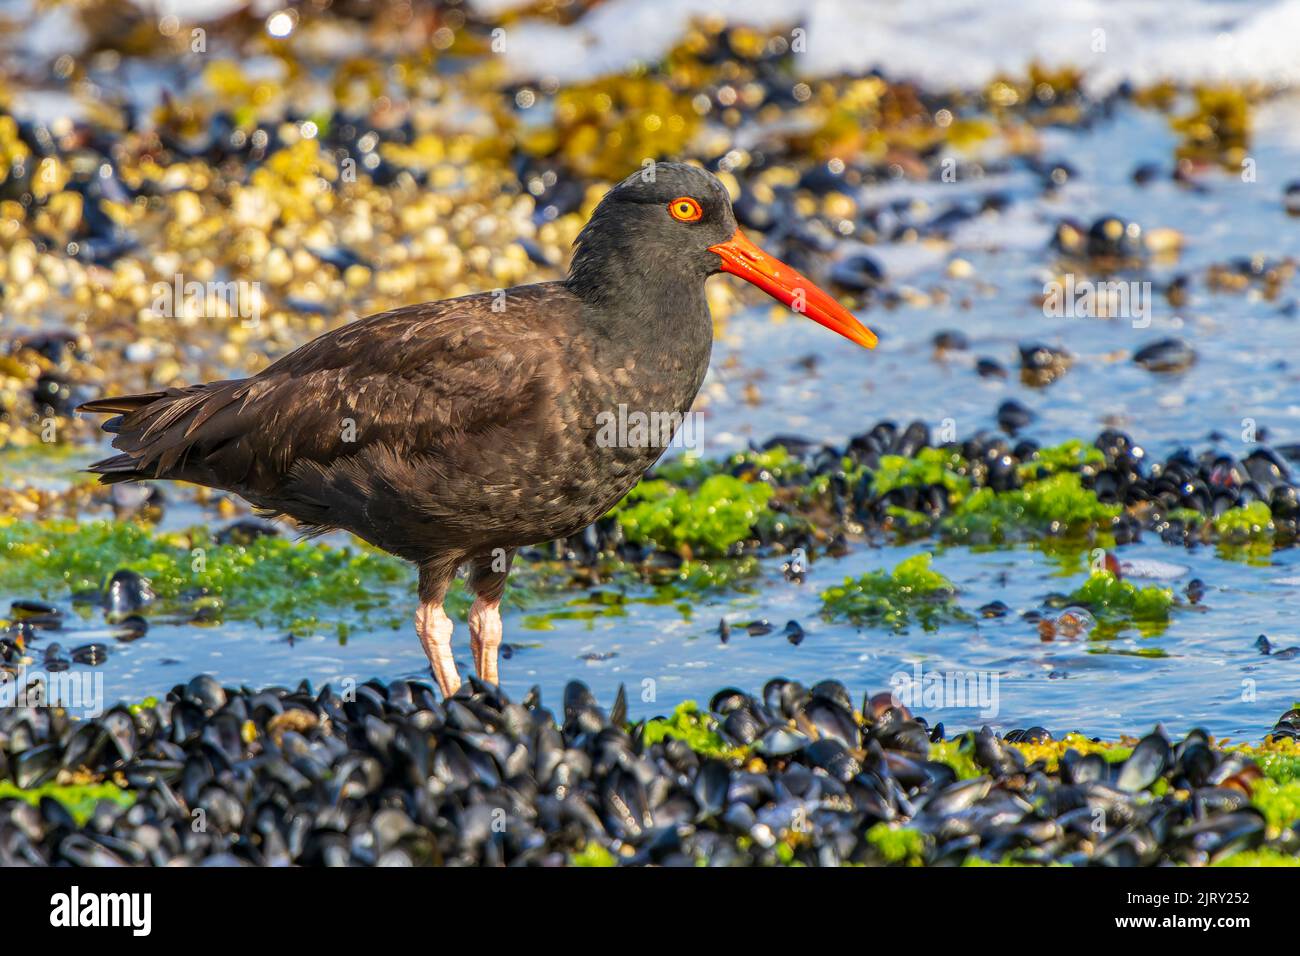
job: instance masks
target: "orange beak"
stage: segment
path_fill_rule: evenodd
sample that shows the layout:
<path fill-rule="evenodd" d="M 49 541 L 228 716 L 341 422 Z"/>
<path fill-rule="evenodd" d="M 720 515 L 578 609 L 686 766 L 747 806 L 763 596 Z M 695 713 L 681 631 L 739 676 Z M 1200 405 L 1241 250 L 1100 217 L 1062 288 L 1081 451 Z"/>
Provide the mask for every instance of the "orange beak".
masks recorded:
<path fill-rule="evenodd" d="M 748 281 L 799 313 L 866 348 L 875 348 L 878 338 L 832 297 L 794 269 L 762 251 L 738 229 L 730 239 L 709 248 L 721 258 L 722 270 Z"/>

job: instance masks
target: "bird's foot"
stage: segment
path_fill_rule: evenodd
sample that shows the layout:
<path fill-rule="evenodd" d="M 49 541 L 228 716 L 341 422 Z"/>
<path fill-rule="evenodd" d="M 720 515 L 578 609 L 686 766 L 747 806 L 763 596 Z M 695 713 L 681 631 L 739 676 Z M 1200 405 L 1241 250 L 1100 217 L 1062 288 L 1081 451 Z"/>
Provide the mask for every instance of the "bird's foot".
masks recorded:
<path fill-rule="evenodd" d="M 471 648 L 477 673 L 480 679 L 491 684 L 498 684 L 498 651 L 502 640 L 503 628 L 499 610 L 500 600 L 491 601 L 480 597 L 475 600 L 468 614 L 468 620 L 471 636 Z"/>
<path fill-rule="evenodd" d="M 417 611 L 415 618 L 416 630 L 430 663 L 434 675 L 445 698 L 451 697 L 460 686 L 461 682 L 454 661 L 451 648 L 453 624 L 440 603 L 423 603 Z"/>

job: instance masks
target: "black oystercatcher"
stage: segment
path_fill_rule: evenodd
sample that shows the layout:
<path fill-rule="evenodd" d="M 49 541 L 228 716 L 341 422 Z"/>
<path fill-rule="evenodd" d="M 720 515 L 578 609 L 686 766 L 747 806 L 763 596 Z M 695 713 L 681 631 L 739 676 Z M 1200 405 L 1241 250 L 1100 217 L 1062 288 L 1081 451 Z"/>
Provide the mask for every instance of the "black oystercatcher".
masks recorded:
<path fill-rule="evenodd" d="M 568 279 L 409 306 L 356 321 L 312 340 L 253 377 L 91 401 L 82 410 L 117 415 L 103 424 L 121 453 L 90 466 L 106 483 L 159 478 L 188 481 L 238 494 L 266 513 L 290 516 L 312 533 L 341 528 L 419 566 L 419 597 L 415 626 L 444 695 L 460 686 L 451 648 L 452 622 L 443 609 L 444 595 L 458 568 L 467 563 L 474 600 L 468 619 L 475 665 L 481 679 L 495 684 L 501 629 L 499 605 L 515 549 L 576 533 L 611 509 L 661 455 L 663 446 L 612 447 L 600 438 L 601 422 L 620 406 L 645 413 L 684 414 L 690 409 L 709 364 L 713 336 L 704 280 L 721 270 L 742 277 L 809 318 L 868 348 L 877 340 L 846 309 L 791 268 L 759 250 L 739 231 L 726 190 L 714 176 L 693 166 L 663 163 L 634 174 L 606 194 L 578 238 Z"/>

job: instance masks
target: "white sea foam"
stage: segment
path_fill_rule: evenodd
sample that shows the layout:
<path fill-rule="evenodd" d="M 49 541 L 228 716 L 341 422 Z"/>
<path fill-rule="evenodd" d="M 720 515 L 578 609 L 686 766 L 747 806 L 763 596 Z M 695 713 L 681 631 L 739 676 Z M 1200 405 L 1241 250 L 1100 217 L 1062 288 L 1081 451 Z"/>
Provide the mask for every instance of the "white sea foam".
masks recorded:
<path fill-rule="evenodd" d="M 1084 69 L 1090 89 L 1103 92 L 1126 80 L 1141 84 L 1168 78 L 1177 81 L 1259 81 L 1282 87 L 1300 83 L 1300 0 L 1061 0 L 1009 3 L 990 0 L 701 0 L 609 0 L 567 27 L 529 19 L 507 29 L 505 56 L 512 74 L 519 79 L 553 77 L 565 83 L 626 70 L 633 63 L 654 61 L 681 39 L 692 19 L 717 15 L 732 23 L 774 28 L 804 28 L 807 51 L 793 58 L 794 68 L 806 76 L 859 73 L 878 67 L 891 76 L 916 80 L 932 87 L 975 87 L 1003 72 L 1020 75 L 1034 60 L 1055 67 L 1070 65 Z M 472 0 L 477 9 L 492 14 L 515 5 L 512 0 Z"/>

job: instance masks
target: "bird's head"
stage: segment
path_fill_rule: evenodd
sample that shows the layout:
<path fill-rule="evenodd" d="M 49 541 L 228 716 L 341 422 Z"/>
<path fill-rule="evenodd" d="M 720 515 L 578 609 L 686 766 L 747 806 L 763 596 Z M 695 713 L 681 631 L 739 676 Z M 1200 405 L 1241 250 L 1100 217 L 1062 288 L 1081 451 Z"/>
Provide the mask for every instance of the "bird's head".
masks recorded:
<path fill-rule="evenodd" d="M 662 288 L 665 284 L 698 281 L 701 288 L 705 277 L 723 271 L 749 281 L 795 311 L 865 347 L 874 348 L 877 337 L 833 298 L 791 267 L 758 248 L 739 230 L 726 187 L 714 176 L 701 168 L 679 163 L 655 163 L 629 176 L 604 196 L 578 238 L 570 273 L 570 285 L 594 296 L 615 295 L 620 275 L 631 274 Z"/>

